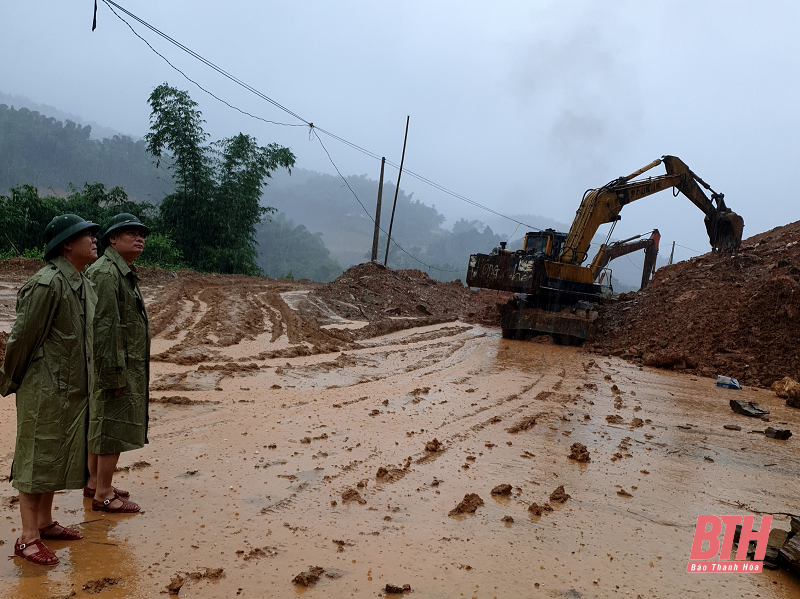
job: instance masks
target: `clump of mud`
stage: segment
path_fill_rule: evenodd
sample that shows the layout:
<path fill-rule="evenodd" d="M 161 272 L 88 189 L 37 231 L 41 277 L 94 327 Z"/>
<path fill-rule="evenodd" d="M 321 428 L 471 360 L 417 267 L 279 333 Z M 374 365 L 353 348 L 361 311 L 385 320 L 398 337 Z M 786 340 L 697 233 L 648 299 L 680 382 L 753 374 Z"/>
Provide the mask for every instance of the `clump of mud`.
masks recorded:
<path fill-rule="evenodd" d="M 552 512 L 553 510 L 552 506 L 546 502 L 541 506 L 535 502 L 534 502 L 529 506 L 528 510 L 532 515 L 537 516 L 541 516 L 547 512 Z"/>
<path fill-rule="evenodd" d="M 367 503 L 356 489 L 350 488 L 346 488 L 342 493 L 342 500 L 344 504 L 355 502 L 359 503 L 361 506 Z"/>
<path fill-rule="evenodd" d="M 306 571 L 302 572 L 294 577 L 292 581 L 295 584 L 305 587 L 313 586 L 317 583 L 319 579 L 325 572 L 324 568 L 317 566 L 312 566 Z"/>
<path fill-rule="evenodd" d="M 533 416 L 526 416 L 516 423 L 510 427 L 506 429 L 508 433 L 515 434 L 521 432 L 526 431 L 535 426 L 536 422 L 536 418 Z"/>
<path fill-rule="evenodd" d="M 138 470 L 146 468 L 152 466 L 149 462 L 142 460 L 135 462 L 129 466 L 119 467 L 115 468 L 115 472 L 128 472 L 132 470 Z"/>
<path fill-rule="evenodd" d="M 433 453 L 443 451 L 444 447 L 442 443 L 435 438 L 433 440 L 426 443 L 425 446 L 425 451 Z"/>
<path fill-rule="evenodd" d="M 495 487 L 491 490 L 491 494 L 497 496 L 509 496 L 512 492 L 512 485 L 505 483 L 506 484 L 501 484 Z"/>
<path fill-rule="evenodd" d="M 558 503 L 563 503 L 567 501 L 571 496 L 565 492 L 565 488 L 562 484 L 551 493 L 549 498 L 551 502 Z"/>
<path fill-rule="evenodd" d="M 451 516 L 462 514 L 474 514 L 478 508 L 484 506 L 484 502 L 476 493 L 465 494 L 464 499 L 452 510 L 447 514 Z"/>
<path fill-rule="evenodd" d="M 189 573 L 183 572 L 178 572 L 171 578 L 170 582 L 167 586 L 167 594 L 177 596 L 184 585 L 188 580 L 197 581 L 204 579 L 211 580 L 218 580 L 224 576 L 224 568 L 205 568 L 203 572 L 197 571 Z"/>
<path fill-rule="evenodd" d="M 97 594 L 109 587 L 114 586 L 120 583 L 122 579 L 118 578 L 105 577 L 98 580 L 90 580 L 81 587 L 83 591 L 88 594 Z"/>
<path fill-rule="evenodd" d="M 580 443 L 572 443 L 570 450 L 569 459 L 574 460 L 580 463 L 587 463 L 591 461 L 591 457 L 586 446 Z"/>
<path fill-rule="evenodd" d="M 610 424 L 620 424 L 624 422 L 622 416 L 618 415 L 607 415 L 605 419 Z"/>
<path fill-rule="evenodd" d="M 218 401 L 204 400 L 193 400 L 184 396 L 175 396 L 150 397 L 150 403 L 170 405 L 189 405 L 212 404 L 218 404 Z"/>

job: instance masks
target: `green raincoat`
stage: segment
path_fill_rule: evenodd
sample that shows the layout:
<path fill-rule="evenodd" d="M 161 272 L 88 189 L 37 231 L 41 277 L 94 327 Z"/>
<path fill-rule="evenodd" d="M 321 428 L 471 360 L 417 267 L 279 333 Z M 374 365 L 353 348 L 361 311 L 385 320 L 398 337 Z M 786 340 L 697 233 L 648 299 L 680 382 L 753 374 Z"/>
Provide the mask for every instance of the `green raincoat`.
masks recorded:
<path fill-rule="evenodd" d="M 87 482 L 87 437 L 89 392 L 94 383 L 92 323 L 97 299 L 91 284 L 64 258 L 59 256 L 47 262 L 46 266 L 29 279 L 17 294 L 16 319 L 7 343 L 5 361 L 0 371 L 0 394 L 4 396 L 16 391 L 17 435 L 11 479 L 13 487 L 25 493 L 39 493 L 81 488 Z"/>
<path fill-rule="evenodd" d="M 116 250 L 108 246 L 103 256 L 87 269 L 86 275 L 94 284 L 98 297 L 94 326 L 94 352 L 96 357 L 97 377 L 90 405 L 90 420 L 88 440 L 90 452 L 100 454 L 118 453 L 142 448 L 147 441 L 149 395 L 149 370 L 150 338 L 147 314 L 136 274 Z M 123 390 L 116 396 L 116 389 Z"/>

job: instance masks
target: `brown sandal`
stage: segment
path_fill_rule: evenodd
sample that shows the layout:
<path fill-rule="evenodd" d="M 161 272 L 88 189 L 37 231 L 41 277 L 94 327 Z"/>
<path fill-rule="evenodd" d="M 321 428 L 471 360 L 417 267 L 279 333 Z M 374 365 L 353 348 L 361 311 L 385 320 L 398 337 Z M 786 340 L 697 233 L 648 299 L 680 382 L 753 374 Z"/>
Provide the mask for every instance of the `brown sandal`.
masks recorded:
<path fill-rule="evenodd" d="M 21 543 L 15 542 L 14 552 L 16 556 L 20 557 L 34 564 L 48 566 L 56 566 L 59 562 L 57 556 L 38 539 L 27 543 Z M 23 551 L 30 546 L 36 546 L 40 549 L 35 553 L 26 556 Z M 54 562 L 49 560 L 55 559 Z"/>
<path fill-rule="evenodd" d="M 70 541 L 83 539 L 83 534 L 76 530 L 61 526 L 62 530 L 57 533 L 48 533 L 48 531 L 60 525 L 57 521 L 53 521 L 53 523 L 43 528 L 39 529 L 41 539 L 58 540 Z"/>
<path fill-rule="evenodd" d="M 126 498 L 130 497 L 130 492 L 113 487 L 112 488 L 115 494 L 119 498 Z M 87 486 L 83 488 L 83 496 L 87 498 L 94 498 L 96 493 L 96 489 L 92 489 Z"/>
<path fill-rule="evenodd" d="M 91 505 L 93 511 L 102 511 L 112 513 L 135 513 L 140 511 L 139 505 L 133 502 L 127 501 L 116 496 L 114 498 L 101 501 L 99 500 L 93 499 Z M 111 502 L 117 499 L 123 504 L 117 508 L 110 507 Z"/>

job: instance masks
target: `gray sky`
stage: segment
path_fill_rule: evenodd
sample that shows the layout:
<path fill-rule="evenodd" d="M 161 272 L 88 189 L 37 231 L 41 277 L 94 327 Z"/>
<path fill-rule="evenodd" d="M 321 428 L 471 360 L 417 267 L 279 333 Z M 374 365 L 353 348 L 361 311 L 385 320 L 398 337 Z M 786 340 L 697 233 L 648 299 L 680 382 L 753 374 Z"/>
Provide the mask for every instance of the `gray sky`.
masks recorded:
<path fill-rule="evenodd" d="M 313 123 L 399 163 L 406 114 L 411 116 L 406 167 L 476 201 L 507 214 L 539 214 L 570 223 L 584 191 L 631 172 L 666 153 L 679 156 L 745 218 L 745 237 L 800 219 L 800 205 L 791 186 L 800 143 L 800 117 L 797 110 L 800 3 L 791 1 L 523 1 L 291 2 L 179 0 L 121 0 L 123 6 Z M 268 125 L 240 115 L 211 98 L 166 65 L 100 2 L 97 31 L 91 32 L 92 1 L 3 2 L 0 6 L 0 88 L 139 137 L 148 130 L 147 96 L 162 81 L 188 91 L 201 106 L 213 139 L 243 132 L 293 148 L 300 167 L 334 173 L 325 154 L 304 128 Z M 709 249 L 700 212 L 686 199 L 663 192 L 626 207 L 614 235 L 622 238 L 658 227 L 664 239 L 704 252 Z M 229 82 L 137 25 L 136 29 L 188 75 L 229 102 L 265 118 L 290 123 L 298 121 Z M 404 175 L 401 186 L 423 202 L 434 205 L 452 221 L 461 218 L 485 218 L 486 214 Z M 343 173 L 378 177 L 379 162 L 324 136 L 323 141 Z M 679 259 L 692 254 L 678 248 Z"/>

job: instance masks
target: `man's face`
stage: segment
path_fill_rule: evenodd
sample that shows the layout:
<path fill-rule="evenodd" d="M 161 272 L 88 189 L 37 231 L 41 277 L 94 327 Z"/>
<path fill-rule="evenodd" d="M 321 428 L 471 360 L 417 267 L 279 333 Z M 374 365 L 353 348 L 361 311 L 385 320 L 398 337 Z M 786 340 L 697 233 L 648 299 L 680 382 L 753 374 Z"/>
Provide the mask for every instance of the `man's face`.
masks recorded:
<path fill-rule="evenodd" d="M 131 262 L 143 252 L 145 243 L 144 230 L 134 227 L 123 229 L 117 232 L 112 232 L 109 236 L 109 245 L 115 249 L 121 256 L 129 262 Z"/>
<path fill-rule="evenodd" d="M 74 264 L 89 264 L 97 259 L 97 241 L 93 234 L 88 229 L 84 232 L 64 243 L 64 249 L 63 254 L 68 260 Z"/>

